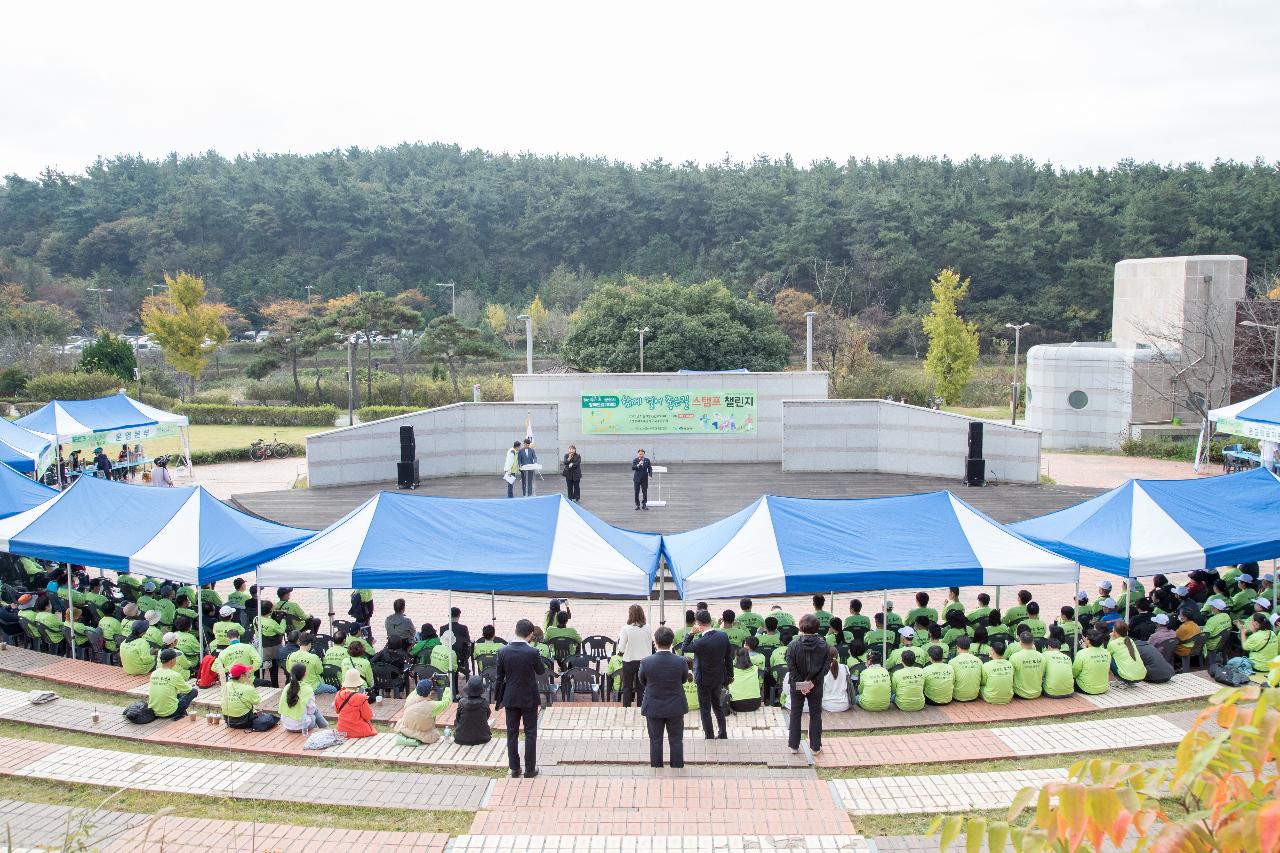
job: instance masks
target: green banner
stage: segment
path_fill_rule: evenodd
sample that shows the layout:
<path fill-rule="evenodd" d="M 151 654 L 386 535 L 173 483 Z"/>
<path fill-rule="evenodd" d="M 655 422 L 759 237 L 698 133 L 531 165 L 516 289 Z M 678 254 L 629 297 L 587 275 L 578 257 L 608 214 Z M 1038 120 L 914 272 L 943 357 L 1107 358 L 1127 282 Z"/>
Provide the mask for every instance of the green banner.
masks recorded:
<path fill-rule="evenodd" d="M 1218 418 L 1216 422 L 1216 432 L 1276 442 L 1280 442 L 1280 425 L 1239 420 L 1227 418 Z"/>
<path fill-rule="evenodd" d="M 70 438 L 69 442 L 64 443 L 64 454 L 69 455 L 72 450 L 88 451 L 97 446 L 107 447 L 111 445 L 132 444 L 178 435 L 181 429 L 175 424 L 155 424 L 155 425 L 132 427 L 77 435 Z"/>
<path fill-rule="evenodd" d="M 696 390 L 677 392 L 650 390 L 621 390 L 581 396 L 581 427 L 583 434 L 650 434 L 673 433 L 708 434 L 754 434 L 758 421 L 756 392 L 752 390 Z"/>

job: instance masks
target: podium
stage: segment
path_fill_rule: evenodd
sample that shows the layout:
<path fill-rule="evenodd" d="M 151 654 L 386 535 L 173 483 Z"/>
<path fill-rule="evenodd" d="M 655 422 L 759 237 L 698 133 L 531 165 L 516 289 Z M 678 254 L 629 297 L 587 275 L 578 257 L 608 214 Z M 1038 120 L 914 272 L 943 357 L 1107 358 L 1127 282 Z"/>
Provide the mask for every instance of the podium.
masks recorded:
<path fill-rule="evenodd" d="M 662 478 L 662 474 L 667 472 L 667 466 L 662 466 L 654 465 L 651 470 L 655 476 L 654 479 L 656 499 L 648 501 L 647 505 L 651 507 L 664 507 L 668 504 L 662 497 L 662 491 L 661 486 Z"/>

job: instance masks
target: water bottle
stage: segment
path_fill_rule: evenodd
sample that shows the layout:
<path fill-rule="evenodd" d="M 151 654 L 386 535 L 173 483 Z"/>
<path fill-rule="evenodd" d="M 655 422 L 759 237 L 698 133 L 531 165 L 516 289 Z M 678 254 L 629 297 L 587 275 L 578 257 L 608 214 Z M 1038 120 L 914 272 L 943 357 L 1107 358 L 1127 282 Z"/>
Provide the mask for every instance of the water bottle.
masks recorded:
<path fill-rule="evenodd" d="M 452 732 L 451 727 L 445 726 L 443 736 L 446 741 L 450 741 Z"/>

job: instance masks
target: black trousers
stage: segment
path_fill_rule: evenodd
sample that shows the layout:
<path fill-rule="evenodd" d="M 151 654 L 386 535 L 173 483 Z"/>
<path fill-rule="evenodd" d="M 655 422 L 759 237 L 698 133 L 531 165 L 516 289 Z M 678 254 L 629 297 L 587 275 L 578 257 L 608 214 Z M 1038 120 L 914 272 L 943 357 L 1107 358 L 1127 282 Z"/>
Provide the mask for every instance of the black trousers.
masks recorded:
<path fill-rule="evenodd" d="M 806 695 L 793 688 L 790 691 L 789 745 L 793 750 L 799 747 L 801 736 L 801 718 L 804 705 L 807 700 L 809 713 L 808 740 L 810 749 L 816 751 L 821 748 L 822 720 L 822 685 L 816 682 L 814 688 Z"/>
<path fill-rule="evenodd" d="M 507 748 L 510 771 L 517 773 L 521 770 L 519 750 L 519 733 L 522 723 L 525 731 L 525 749 L 524 768 L 526 773 L 536 769 L 537 723 L 538 706 L 523 708 L 506 707 Z"/>
<path fill-rule="evenodd" d="M 637 676 L 641 661 L 624 662 L 621 672 L 621 698 L 624 707 L 630 707 L 634 696 L 636 705 L 642 704 L 643 696 L 643 685 L 638 683 Z"/>
<path fill-rule="evenodd" d="M 533 470 L 519 472 L 521 476 L 522 496 L 534 496 L 534 479 L 537 472 Z"/>
<path fill-rule="evenodd" d="M 709 739 L 715 737 L 712 726 L 712 714 L 714 714 L 719 733 L 722 737 L 726 735 L 726 721 L 720 695 L 722 688 L 702 685 L 698 685 L 697 689 L 701 723 L 703 728 L 705 737 Z"/>
<path fill-rule="evenodd" d="M 663 745 L 664 731 L 670 746 L 670 767 L 678 769 L 684 766 L 683 749 L 684 716 L 646 718 L 650 743 L 650 767 L 659 768 L 663 766 Z"/>
<path fill-rule="evenodd" d="M 648 481 L 646 480 L 633 483 L 634 487 L 635 502 L 636 506 L 640 506 L 647 505 L 647 495 Z"/>
<path fill-rule="evenodd" d="M 567 492 L 567 496 L 570 500 L 579 501 L 581 493 L 580 484 L 581 483 L 580 479 L 567 479 L 566 482 Z"/>

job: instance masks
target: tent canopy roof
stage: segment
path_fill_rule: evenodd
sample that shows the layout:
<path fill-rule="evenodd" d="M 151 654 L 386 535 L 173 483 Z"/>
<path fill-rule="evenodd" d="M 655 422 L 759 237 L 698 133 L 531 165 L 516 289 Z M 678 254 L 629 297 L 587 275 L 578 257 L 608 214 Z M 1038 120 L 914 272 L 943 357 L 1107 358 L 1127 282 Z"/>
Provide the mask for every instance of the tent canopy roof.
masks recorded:
<path fill-rule="evenodd" d="M 34 412 L 17 420 L 17 424 L 25 429 L 53 439 L 98 432 L 168 423 L 185 426 L 189 423 L 187 417 L 158 409 L 132 399 L 122 392 L 117 394 L 93 400 L 71 401 L 52 401 Z"/>
<path fill-rule="evenodd" d="M 1198 479 L 1170 480 L 1131 480 L 1108 492 L 1077 505 L 1050 514 L 1011 525 L 1011 529 L 1046 548 L 1099 570 L 1125 577 L 1139 577 L 1164 572 L 1209 568 L 1280 556 L 1280 480 L 1263 468 L 1242 473 Z"/>
<path fill-rule="evenodd" d="M 6 518 L 40 505 L 53 498 L 58 494 L 56 490 L 35 481 L 4 464 L 0 464 L 0 518 Z"/>
<path fill-rule="evenodd" d="M 0 521 L 0 550 L 44 559 L 128 572 L 143 572 L 185 583 L 209 583 L 255 568 L 261 561 L 280 555 L 311 536 L 313 532 L 277 524 L 245 514 L 222 503 L 201 486 L 170 488 L 135 486 L 87 476 L 78 478 L 71 486 L 43 504 Z"/>
<path fill-rule="evenodd" d="M 4 418 L 0 418 L 0 461 L 16 470 L 24 472 L 34 471 L 38 462 L 50 449 L 51 441 L 47 436 L 37 434 Z"/>
<path fill-rule="evenodd" d="M 1280 387 L 1234 404 L 1209 411 L 1208 420 L 1213 423 L 1221 419 L 1231 419 L 1280 425 Z"/>
<path fill-rule="evenodd" d="M 868 499 L 818 499 L 764 496 L 732 516 L 693 531 L 664 537 L 664 549 L 684 598 L 789 593 L 1075 581 L 1079 565 L 1026 542 L 946 491 L 924 494 Z"/>
<path fill-rule="evenodd" d="M 381 492 L 303 545 L 260 568 L 261 583 L 302 587 L 343 588 L 449 589 L 463 591 L 566 592 L 629 596 L 648 596 L 660 554 L 660 536 L 613 528 L 560 495 L 520 499 L 463 499 Z"/>

